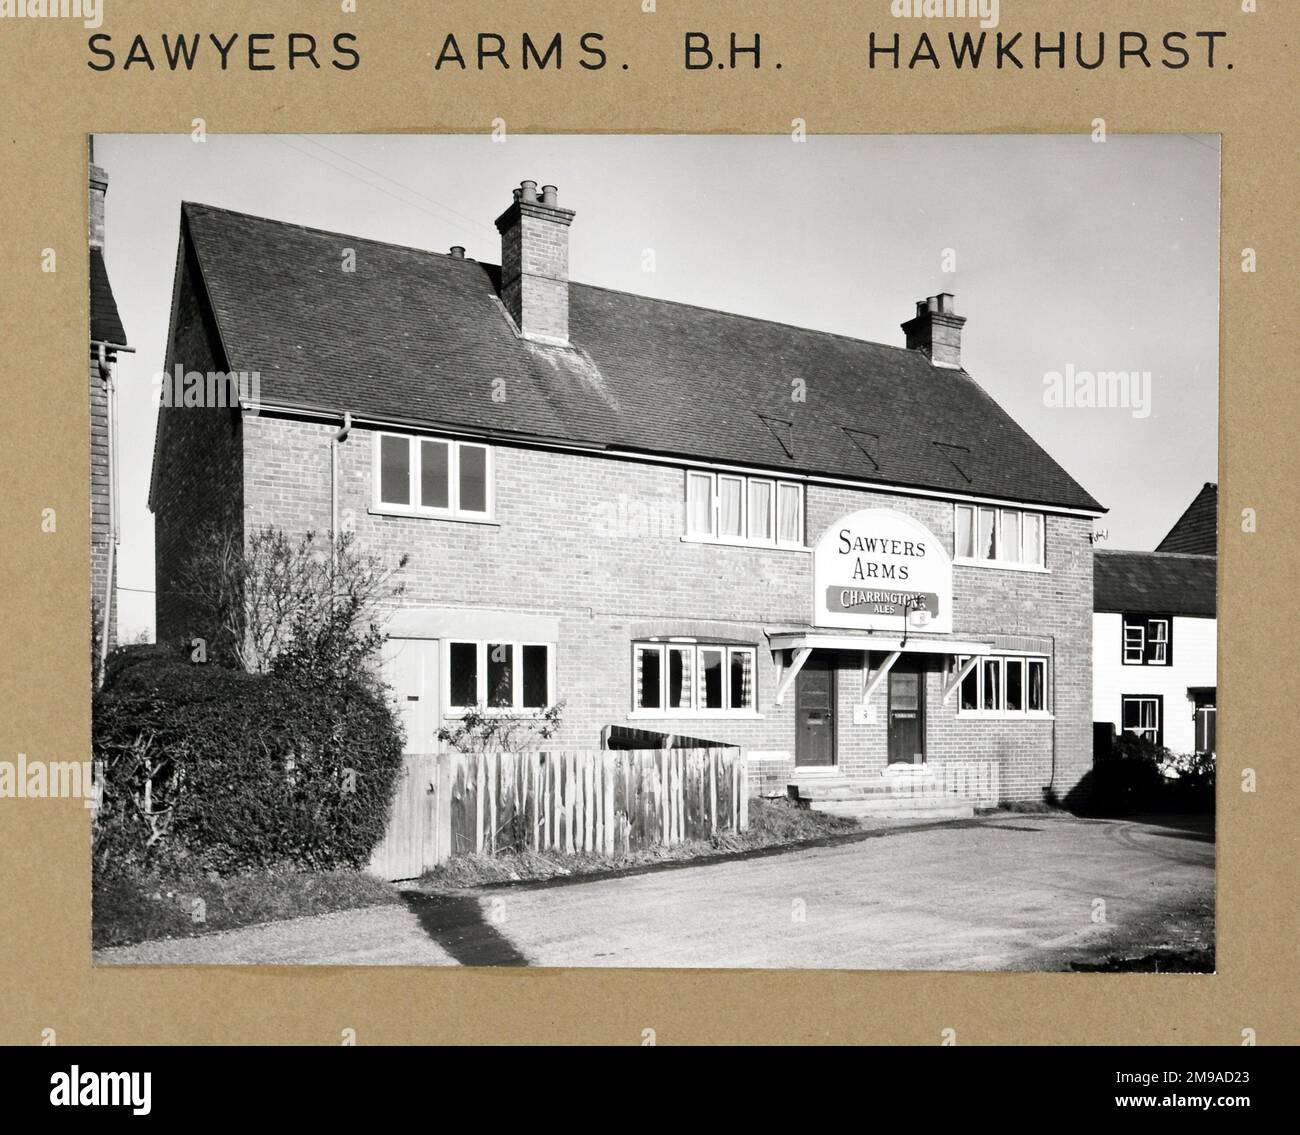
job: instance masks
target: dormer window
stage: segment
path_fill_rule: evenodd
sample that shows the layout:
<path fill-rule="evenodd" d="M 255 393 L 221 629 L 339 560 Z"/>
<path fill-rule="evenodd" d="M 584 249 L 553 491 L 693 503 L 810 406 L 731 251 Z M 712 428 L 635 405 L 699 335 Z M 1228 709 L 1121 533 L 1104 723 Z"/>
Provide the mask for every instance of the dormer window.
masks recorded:
<path fill-rule="evenodd" d="M 376 435 L 375 466 L 375 506 L 377 511 L 452 519 L 485 520 L 490 518 L 492 510 L 492 450 L 481 443 L 412 435 L 381 433 Z"/>

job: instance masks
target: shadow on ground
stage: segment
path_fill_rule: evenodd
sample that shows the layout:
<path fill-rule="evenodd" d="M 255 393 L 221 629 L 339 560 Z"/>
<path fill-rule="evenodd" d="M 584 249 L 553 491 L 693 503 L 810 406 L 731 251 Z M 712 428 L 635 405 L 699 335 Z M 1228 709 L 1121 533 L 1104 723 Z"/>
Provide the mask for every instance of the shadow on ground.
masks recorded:
<path fill-rule="evenodd" d="M 485 918 L 482 903 L 473 896 L 432 895 L 403 891 L 400 897 L 416 917 L 426 934 L 460 964 L 474 966 L 527 966 L 529 961 L 498 928 Z"/>

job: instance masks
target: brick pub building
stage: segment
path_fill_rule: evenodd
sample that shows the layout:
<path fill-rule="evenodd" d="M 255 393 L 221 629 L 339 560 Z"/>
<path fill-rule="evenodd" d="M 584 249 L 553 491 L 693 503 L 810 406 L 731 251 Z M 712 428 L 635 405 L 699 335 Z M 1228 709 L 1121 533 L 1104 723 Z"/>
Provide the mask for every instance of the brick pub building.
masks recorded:
<path fill-rule="evenodd" d="M 498 219 L 502 266 L 325 232 L 194 204 L 184 205 L 167 368 L 258 372 L 258 403 L 235 409 L 161 409 L 153 475 L 159 641 L 203 633 L 174 581 L 203 525 L 354 531 L 361 545 L 391 560 L 410 553 L 385 663 L 413 752 L 433 750 L 438 725 L 473 703 L 521 711 L 564 702 L 558 748 L 695 739 L 743 747 L 755 789 L 776 792 L 826 779 L 866 784 L 979 771 L 1001 799 L 1080 801 L 1091 766 L 1092 521 L 1103 509 L 962 370 L 962 319 L 948 294 L 923 300 L 903 325 L 905 346 L 891 346 L 570 282 L 567 234 L 575 214 L 559 205 L 555 189 L 525 181 Z"/>

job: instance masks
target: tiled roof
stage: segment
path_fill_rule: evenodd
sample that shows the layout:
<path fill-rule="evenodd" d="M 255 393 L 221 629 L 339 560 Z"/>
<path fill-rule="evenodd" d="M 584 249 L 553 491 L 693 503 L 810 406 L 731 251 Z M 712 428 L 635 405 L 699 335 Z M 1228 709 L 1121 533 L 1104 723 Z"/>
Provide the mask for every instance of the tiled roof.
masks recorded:
<path fill-rule="evenodd" d="M 1101 507 L 966 374 L 935 366 L 915 351 L 582 284 L 570 284 L 570 348 L 540 346 L 517 337 L 498 302 L 498 267 L 188 203 L 183 210 L 232 369 L 259 371 L 263 402 L 321 408 L 392 420 L 623 449 L 1091 510 Z M 345 248 L 355 249 L 355 273 L 340 270 Z M 797 379 L 806 384 L 806 402 L 791 401 Z M 493 398 L 496 380 L 504 380 L 504 401 Z"/>
<path fill-rule="evenodd" d="M 120 346 L 128 344 L 109 281 L 101 249 L 91 247 L 89 265 L 90 301 L 90 335 L 92 340 Z"/>
<path fill-rule="evenodd" d="M 1217 483 L 1206 483 L 1191 504 L 1156 548 L 1159 552 L 1175 552 L 1204 555 L 1215 555 L 1217 551 Z"/>
<path fill-rule="evenodd" d="M 1216 556 L 1103 549 L 1098 547 L 1094 554 L 1094 610 L 1101 612 L 1142 612 L 1214 617 L 1216 613 Z"/>

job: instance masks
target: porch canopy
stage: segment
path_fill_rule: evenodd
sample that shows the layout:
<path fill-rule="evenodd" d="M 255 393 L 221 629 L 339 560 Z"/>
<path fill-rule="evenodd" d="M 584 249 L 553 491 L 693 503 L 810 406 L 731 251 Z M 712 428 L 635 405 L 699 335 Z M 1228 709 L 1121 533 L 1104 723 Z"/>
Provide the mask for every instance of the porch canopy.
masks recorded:
<path fill-rule="evenodd" d="M 813 650 L 862 651 L 866 663 L 871 651 L 883 652 L 887 657 L 874 673 L 864 664 L 867 677 L 864 683 L 861 701 L 864 706 L 903 653 L 933 654 L 956 657 L 966 655 L 966 662 L 960 667 L 954 666 L 949 681 L 944 685 L 943 700 L 947 702 L 981 656 L 991 653 L 992 643 L 949 636 L 894 635 L 877 632 L 809 627 L 768 628 L 766 632 L 771 649 L 783 658 L 783 651 L 792 651 L 791 662 L 783 668 L 774 699 L 776 705 L 780 705 Z"/>

